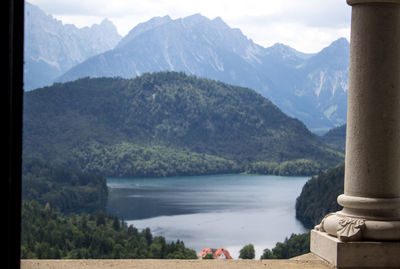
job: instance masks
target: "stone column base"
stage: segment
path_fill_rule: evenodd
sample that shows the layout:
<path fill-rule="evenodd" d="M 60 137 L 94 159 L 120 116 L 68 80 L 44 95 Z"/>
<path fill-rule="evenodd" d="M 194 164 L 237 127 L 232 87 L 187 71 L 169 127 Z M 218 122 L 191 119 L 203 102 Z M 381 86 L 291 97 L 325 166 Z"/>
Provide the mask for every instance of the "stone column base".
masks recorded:
<path fill-rule="evenodd" d="M 333 266 L 340 269 L 343 268 L 400 268 L 400 241 L 392 242 L 346 242 L 342 242 L 336 238 L 327 234 L 327 233 L 314 230 L 311 231 L 310 248 L 311 252 L 315 254 Z"/>

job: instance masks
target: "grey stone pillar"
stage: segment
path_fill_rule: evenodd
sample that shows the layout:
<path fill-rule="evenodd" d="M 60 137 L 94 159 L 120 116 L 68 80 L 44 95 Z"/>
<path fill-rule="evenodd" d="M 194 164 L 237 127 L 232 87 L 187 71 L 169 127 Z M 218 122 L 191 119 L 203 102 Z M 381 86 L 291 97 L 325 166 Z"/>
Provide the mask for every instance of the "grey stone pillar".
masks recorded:
<path fill-rule="evenodd" d="M 312 231 L 311 251 L 339 267 L 400 267 L 400 0 L 346 0 L 352 7 L 351 40 L 346 146 L 345 177 L 345 186 L 344 193 L 338 197 L 338 203 L 344 207 L 342 211 L 330 214 Z"/>
<path fill-rule="evenodd" d="M 349 0 L 348 3 L 352 5 L 351 51 L 348 102 L 345 184 L 344 195 L 339 196 L 338 201 L 344 207 L 343 214 L 366 217 L 370 219 L 393 219 L 400 220 L 400 76 L 400 0 L 382 1 L 375 1 Z M 368 2 L 380 2 L 376 4 Z"/>

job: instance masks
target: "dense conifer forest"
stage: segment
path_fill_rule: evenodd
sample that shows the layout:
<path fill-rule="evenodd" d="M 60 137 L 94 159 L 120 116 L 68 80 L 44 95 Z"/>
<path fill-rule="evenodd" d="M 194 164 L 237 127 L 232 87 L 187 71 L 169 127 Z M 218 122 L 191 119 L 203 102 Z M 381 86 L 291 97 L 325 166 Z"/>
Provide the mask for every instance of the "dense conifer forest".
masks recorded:
<path fill-rule="evenodd" d="M 300 195 L 296 201 L 296 217 L 307 227 L 311 229 L 320 222 L 325 215 L 329 213 L 341 210 L 341 208 L 337 203 L 337 199 L 338 195 L 342 194 L 344 189 L 344 165 L 342 165 L 324 172 L 317 176 L 315 176 L 305 184 Z"/>
<path fill-rule="evenodd" d="M 197 259 L 196 252 L 185 247 L 184 243 L 178 240 L 174 242 L 166 242 L 165 238 L 160 236 L 153 237 L 152 232 L 148 228 L 141 231 L 130 225 L 129 226 L 123 221 L 99 211 L 89 214 L 84 213 L 80 214 L 61 215 L 59 211 L 52 209 L 48 203 L 44 206 L 35 201 L 24 201 L 22 207 L 22 219 L 21 258 L 25 259 L 115 259 L 126 258 L 133 259 L 137 258 L 176 259 Z"/>
<path fill-rule="evenodd" d="M 35 200 L 44 205 L 48 202 L 51 207 L 59 210 L 64 213 L 92 212 L 96 210 L 104 210 L 107 202 L 108 190 L 106 183 L 106 179 L 104 176 L 86 173 L 77 172 L 62 166 L 53 166 L 38 160 L 25 160 L 23 164 L 22 177 L 22 196 L 24 200 Z"/>
<path fill-rule="evenodd" d="M 146 258 L 197 259 L 196 252 L 186 248 L 182 241 L 166 242 L 165 238 L 160 236 L 153 237 L 150 228 L 140 231 L 114 216 L 104 213 L 107 200 L 108 191 L 105 177 L 88 173 L 82 173 L 60 166 L 49 165 L 37 160 L 25 160 L 23 164 L 22 183 L 22 194 L 23 198 L 22 209 L 21 258 L 40 259 L 78 259 L 83 258 L 87 259 L 94 258 L 100 259 L 105 258 L 115 259 L 122 258 Z"/>
<path fill-rule="evenodd" d="M 62 84 L 57 84 L 25 93 L 24 112 L 24 156 L 67 166 L 77 170 L 108 176 L 165 176 L 247 172 L 286 175 L 314 175 L 341 162 L 344 155 L 328 146 L 308 130 L 303 123 L 287 116 L 268 100 L 251 89 L 233 86 L 224 83 L 173 72 L 160 72 L 151 74 L 145 74 L 132 80 L 116 78 L 86 78 Z"/>
<path fill-rule="evenodd" d="M 327 144 L 331 147 L 343 153 L 345 153 L 346 135 L 346 124 L 342 125 L 334 128 L 330 130 L 324 135 L 321 138 L 322 141 Z"/>
<path fill-rule="evenodd" d="M 275 247 L 270 250 L 269 248 L 264 249 L 261 259 L 290 259 L 290 258 L 305 254 L 310 252 L 310 233 L 305 233 L 303 234 L 291 234 L 290 238 L 285 238 L 284 242 L 278 242 Z"/>

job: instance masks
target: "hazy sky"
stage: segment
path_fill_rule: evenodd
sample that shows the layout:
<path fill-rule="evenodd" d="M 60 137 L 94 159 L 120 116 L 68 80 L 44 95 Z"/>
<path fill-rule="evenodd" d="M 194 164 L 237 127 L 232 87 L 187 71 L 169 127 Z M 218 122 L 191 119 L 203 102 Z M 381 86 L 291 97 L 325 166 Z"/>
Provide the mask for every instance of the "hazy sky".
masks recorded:
<path fill-rule="evenodd" d="M 174 19 L 198 13 L 211 19 L 219 16 L 231 27 L 241 29 L 244 34 L 258 44 L 267 47 L 277 42 L 286 44 L 304 52 L 316 52 L 342 36 L 349 39 L 350 31 L 350 21 L 351 7 L 347 5 L 345 0 L 202 0 L 30 0 L 29 2 L 38 6 L 47 13 L 66 23 L 72 23 L 79 27 L 89 26 L 95 23 L 100 23 L 102 19 L 107 18 L 115 24 L 120 34 L 124 36 L 135 26 L 139 23 L 144 22 L 156 16 L 168 15 Z"/>

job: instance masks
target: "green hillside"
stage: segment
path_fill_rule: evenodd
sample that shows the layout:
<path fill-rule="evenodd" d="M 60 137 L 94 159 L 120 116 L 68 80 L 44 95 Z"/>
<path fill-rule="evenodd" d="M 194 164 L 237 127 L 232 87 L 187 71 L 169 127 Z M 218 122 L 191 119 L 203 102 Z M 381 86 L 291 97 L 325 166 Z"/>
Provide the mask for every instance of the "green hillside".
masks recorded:
<path fill-rule="evenodd" d="M 330 130 L 324 135 L 321 138 L 322 141 L 327 144 L 331 147 L 343 153 L 345 152 L 346 136 L 346 124 L 342 125 L 334 128 Z"/>
<path fill-rule="evenodd" d="M 296 201 L 296 216 L 306 227 L 311 228 L 320 223 L 323 217 L 329 213 L 335 212 L 341 210 L 341 207 L 338 205 L 337 200 L 338 195 L 342 194 L 344 190 L 344 165 L 339 166 L 312 178 L 305 184 L 300 195 Z"/>
<path fill-rule="evenodd" d="M 105 210 L 108 194 L 108 189 L 106 183 L 106 178 L 103 176 L 86 173 L 77 172 L 61 166 L 52 166 L 37 160 L 27 160 L 23 162 L 22 173 L 22 196 L 23 200 L 34 200 L 43 205 L 47 204 L 63 213 L 80 212 L 92 212 L 96 210 Z"/>
<path fill-rule="evenodd" d="M 165 238 L 161 236 L 153 236 L 149 228 L 144 229 L 140 231 L 136 228 L 117 218 L 102 212 L 97 212 L 90 214 L 75 214 L 63 215 L 49 206 L 44 207 L 35 201 L 23 201 L 21 212 L 22 216 L 21 229 L 21 259 L 139 259 L 151 258 L 154 259 L 197 259 L 196 251 L 186 248 L 183 242 L 179 240 L 175 242 L 167 242 Z"/>
<path fill-rule="evenodd" d="M 280 174 L 315 174 L 323 170 L 336 165 L 343 160 L 343 155 L 325 145 L 298 120 L 288 117 L 269 101 L 253 90 L 174 72 L 161 72 L 150 74 L 146 74 L 131 80 L 116 78 L 83 79 L 63 84 L 59 84 L 25 93 L 24 106 L 24 155 L 25 159 L 36 158 L 88 172 L 99 173 L 108 176 L 156 176 L 187 175 L 252 171 Z"/>

